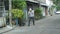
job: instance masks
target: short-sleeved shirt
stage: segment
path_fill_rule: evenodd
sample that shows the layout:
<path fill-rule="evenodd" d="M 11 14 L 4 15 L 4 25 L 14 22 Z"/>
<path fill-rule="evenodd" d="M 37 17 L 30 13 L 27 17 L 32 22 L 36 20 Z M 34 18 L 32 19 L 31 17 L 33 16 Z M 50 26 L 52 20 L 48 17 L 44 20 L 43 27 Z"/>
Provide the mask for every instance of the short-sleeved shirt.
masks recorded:
<path fill-rule="evenodd" d="M 32 12 L 29 11 L 28 13 L 28 17 L 34 17 L 34 10 L 30 11 Z"/>

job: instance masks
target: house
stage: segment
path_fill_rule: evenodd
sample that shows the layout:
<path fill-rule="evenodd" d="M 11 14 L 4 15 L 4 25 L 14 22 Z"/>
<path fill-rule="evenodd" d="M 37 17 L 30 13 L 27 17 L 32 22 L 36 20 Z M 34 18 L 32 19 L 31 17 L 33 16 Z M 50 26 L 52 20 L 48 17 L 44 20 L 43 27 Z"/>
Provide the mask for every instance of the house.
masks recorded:
<path fill-rule="evenodd" d="M 49 11 L 49 15 L 51 16 L 55 14 L 53 13 L 57 10 L 56 9 L 55 5 L 54 5 L 52 0 L 49 0 L 50 2 L 48 6 L 50 7 L 48 7 Z"/>
<path fill-rule="evenodd" d="M 51 4 L 51 0 L 26 0 L 27 6 L 27 11 L 29 8 L 36 9 L 38 7 L 39 7 L 43 10 L 42 11 L 43 16 L 48 16 L 49 14 L 49 9 L 51 5 L 50 2 Z"/>
<path fill-rule="evenodd" d="M 2 24 L 6 24 L 6 20 L 5 15 L 6 17 L 6 11 L 4 10 L 10 10 L 8 9 L 9 5 L 8 7 L 8 1 L 6 4 L 6 0 L 0 0 L 0 20 L 1 18 L 0 23 L 0 24 L 4 25 Z M 2 25 L 0 25 L 0 26 L 1 26 Z"/>
<path fill-rule="evenodd" d="M 42 11 L 43 16 L 47 16 L 48 14 L 48 6 L 46 2 L 46 0 L 40 0 L 40 3 Z"/>
<path fill-rule="evenodd" d="M 42 3 L 40 3 L 43 10 L 43 12 L 42 10 L 43 16 L 50 16 L 49 11 L 50 9 L 48 8 L 51 8 L 53 2 L 50 0 L 41 0 L 40 2 Z"/>

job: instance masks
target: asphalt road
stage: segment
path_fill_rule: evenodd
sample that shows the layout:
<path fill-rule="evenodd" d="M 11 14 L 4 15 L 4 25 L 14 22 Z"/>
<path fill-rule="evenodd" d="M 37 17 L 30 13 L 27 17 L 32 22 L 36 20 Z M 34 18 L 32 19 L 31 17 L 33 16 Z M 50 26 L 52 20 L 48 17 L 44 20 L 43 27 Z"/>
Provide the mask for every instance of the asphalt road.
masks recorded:
<path fill-rule="evenodd" d="M 31 25 L 29 28 L 28 26 L 22 27 L 17 27 L 17 29 L 15 29 L 9 32 L 5 33 L 2 34 L 60 34 L 60 15 L 55 15 L 57 16 L 51 16 L 40 20 L 36 21 L 36 25 L 35 26 Z"/>

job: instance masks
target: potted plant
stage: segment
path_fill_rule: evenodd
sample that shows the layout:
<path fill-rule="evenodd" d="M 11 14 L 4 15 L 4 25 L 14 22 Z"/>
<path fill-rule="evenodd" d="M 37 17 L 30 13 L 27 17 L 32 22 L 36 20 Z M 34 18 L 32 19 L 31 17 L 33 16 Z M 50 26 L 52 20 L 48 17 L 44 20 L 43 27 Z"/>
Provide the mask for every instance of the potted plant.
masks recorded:
<path fill-rule="evenodd" d="M 22 23 L 22 21 L 24 13 L 22 10 L 18 9 L 13 9 L 12 12 L 13 17 L 15 20 L 17 26 L 18 24 L 21 25 Z"/>

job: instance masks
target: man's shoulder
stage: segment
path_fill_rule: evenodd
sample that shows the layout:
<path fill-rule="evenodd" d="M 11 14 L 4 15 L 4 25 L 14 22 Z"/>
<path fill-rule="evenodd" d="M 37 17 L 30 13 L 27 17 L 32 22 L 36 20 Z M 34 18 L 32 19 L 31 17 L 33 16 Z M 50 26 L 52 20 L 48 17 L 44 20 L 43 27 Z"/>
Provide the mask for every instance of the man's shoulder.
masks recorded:
<path fill-rule="evenodd" d="M 34 10 L 31 11 L 34 12 Z"/>

